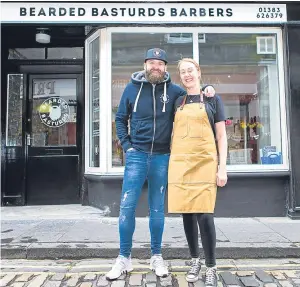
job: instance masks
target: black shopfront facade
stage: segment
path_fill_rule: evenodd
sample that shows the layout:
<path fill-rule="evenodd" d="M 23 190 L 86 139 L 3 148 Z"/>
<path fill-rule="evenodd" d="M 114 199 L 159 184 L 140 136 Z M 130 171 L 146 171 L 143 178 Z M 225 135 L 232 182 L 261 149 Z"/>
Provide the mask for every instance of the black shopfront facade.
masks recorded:
<path fill-rule="evenodd" d="M 236 3 L 207 2 L 125 3 L 76 2 L 72 3 L 12 3 L 4 2 L 2 6 L 1 51 L 1 202 L 3 206 L 14 205 L 81 204 L 99 208 L 108 216 L 118 216 L 125 157 L 116 137 L 114 117 L 123 91 L 132 73 L 142 69 L 143 57 L 147 49 L 155 46 L 166 50 L 169 58 L 168 68 L 173 82 L 180 84 L 176 69 L 176 62 L 183 57 L 192 57 L 201 64 L 203 83 L 211 83 L 224 101 L 227 120 L 226 125 L 229 146 L 228 153 L 228 185 L 219 190 L 215 215 L 221 217 L 258 217 L 289 216 L 294 219 L 300 218 L 300 160 L 300 131 L 297 124 L 300 120 L 300 52 L 298 47 L 300 39 L 300 3 Z M 137 209 L 137 216 L 148 216 L 147 193 L 146 182 Z"/>

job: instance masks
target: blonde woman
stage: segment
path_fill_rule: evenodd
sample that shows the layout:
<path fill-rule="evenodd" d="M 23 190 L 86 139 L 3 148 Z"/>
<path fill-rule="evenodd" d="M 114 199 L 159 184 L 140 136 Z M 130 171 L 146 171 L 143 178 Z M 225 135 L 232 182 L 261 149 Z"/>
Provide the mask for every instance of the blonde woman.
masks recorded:
<path fill-rule="evenodd" d="M 199 224 L 202 244 L 204 250 L 206 267 L 205 278 L 205 287 L 217 286 L 216 258 L 215 254 L 216 244 L 216 234 L 213 215 L 216 201 L 217 186 L 225 186 L 227 182 L 226 160 L 227 156 L 227 139 L 225 125 L 224 107 L 220 96 L 208 97 L 204 96 L 200 85 L 201 73 L 200 67 L 197 62 L 189 58 L 183 58 L 178 65 L 179 75 L 187 94 L 177 100 L 171 151 L 168 174 L 168 207 L 170 213 L 182 213 L 184 228 L 192 260 L 190 269 L 186 276 L 187 282 L 194 282 L 198 280 L 201 267 L 199 255 L 198 230 Z"/>

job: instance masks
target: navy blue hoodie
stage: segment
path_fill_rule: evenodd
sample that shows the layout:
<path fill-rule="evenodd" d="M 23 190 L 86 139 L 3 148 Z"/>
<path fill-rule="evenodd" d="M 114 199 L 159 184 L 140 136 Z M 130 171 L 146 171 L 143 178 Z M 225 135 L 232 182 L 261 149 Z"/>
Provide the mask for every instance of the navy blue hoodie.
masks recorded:
<path fill-rule="evenodd" d="M 117 135 L 125 152 L 132 147 L 138 150 L 151 153 L 157 153 L 161 154 L 170 152 L 170 143 L 173 126 L 174 114 L 174 109 L 177 98 L 186 94 L 185 90 L 179 86 L 172 83 L 168 72 L 166 72 L 164 82 L 154 85 L 148 82 L 145 77 L 145 71 L 132 73 L 131 81 L 126 87 L 121 98 L 120 104 L 116 116 L 116 125 Z M 128 119 L 130 123 L 130 134 L 128 131 Z"/>

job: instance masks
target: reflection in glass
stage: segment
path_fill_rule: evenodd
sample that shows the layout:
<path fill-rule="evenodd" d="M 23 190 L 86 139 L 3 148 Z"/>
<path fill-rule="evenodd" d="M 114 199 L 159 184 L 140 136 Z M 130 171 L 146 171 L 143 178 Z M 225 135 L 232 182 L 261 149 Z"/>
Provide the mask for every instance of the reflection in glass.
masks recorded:
<path fill-rule="evenodd" d="M 90 167 L 99 167 L 99 154 L 100 132 L 100 122 L 99 99 L 99 79 L 100 81 L 99 72 L 99 38 L 97 38 L 90 44 L 89 51 L 89 73 L 90 77 L 89 79 L 90 83 L 89 86 L 90 108 Z"/>
<path fill-rule="evenodd" d="M 83 57 L 83 48 L 79 47 L 66 48 L 64 47 L 61 47 L 57 48 L 48 48 L 47 52 L 47 59 L 82 59 Z"/>
<path fill-rule="evenodd" d="M 228 140 L 229 151 L 228 158 L 228 164 L 234 165 L 243 164 L 282 164 L 281 143 L 280 114 L 279 87 L 276 48 L 276 35 L 234 34 L 206 34 L 205 41 L 199 44 L 199 59 L 201 66 L 203 83 L 208 83 L 213 84 L 218 94 L 221 96 L 225 106 L 225 114 L 227 118 L 226 125 Z"/>
<path fill-rule="evenodd" d="M 32 91 L 33 93 L 32 109 L 31 128 L 31 146 L 39 147 L 46 146 L 65 146 L 76 145 L 76 116 L 77 112 L 76 95 L 76 79 L 34 79 Z"/>
<path fill-rule="evenodd" d="M 192 33 L 126 33 L 113 33 L 112 36 L 112 166 L 115 167 L 124 165 L 124 154 L 116 135 L 115 120 L 115 116 L 123 91 L 130 79 L 132 73 L 134 72 L 143 70 L 144 58 L 147 50 L 156 47 L 164 49 L 167 53 L 168 59 L 168 64 L 167 69 L 170 74 L 173 83 L 180 84 L 179 77 L 177 71 L 177 66 L 178 60 L 184 57 L 193 57 L 193 52 Z"/>
<path fill-rule="evenodd" d="M 8 77 L 7 112 L 7 119 L 6 142 L 6 146 L 22 146 L 22 120 L 23 88 L 23 74 L 9 74 Z"/>
<path fill-rule="evenodd" d="M 9 49 L 9 54 L 8 59 L 20 60 L 39 59 L 45 59 L 45 48 L 17 48 L 13 49 Z"/>

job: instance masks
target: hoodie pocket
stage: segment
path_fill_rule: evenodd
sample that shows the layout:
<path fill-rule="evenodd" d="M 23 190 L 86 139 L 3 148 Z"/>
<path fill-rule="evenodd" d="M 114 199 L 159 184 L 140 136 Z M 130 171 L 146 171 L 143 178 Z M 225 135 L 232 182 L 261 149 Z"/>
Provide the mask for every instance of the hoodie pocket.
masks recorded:
<path fill-rule="evenodd" d="M 137 121 L 136 123 L 132 122 L 131 129 L 131 136 L 134 137 L 136 135 L 139 130 L 141 123 L 141 121 Z"/>

